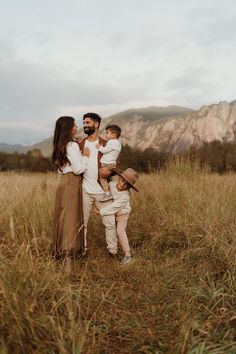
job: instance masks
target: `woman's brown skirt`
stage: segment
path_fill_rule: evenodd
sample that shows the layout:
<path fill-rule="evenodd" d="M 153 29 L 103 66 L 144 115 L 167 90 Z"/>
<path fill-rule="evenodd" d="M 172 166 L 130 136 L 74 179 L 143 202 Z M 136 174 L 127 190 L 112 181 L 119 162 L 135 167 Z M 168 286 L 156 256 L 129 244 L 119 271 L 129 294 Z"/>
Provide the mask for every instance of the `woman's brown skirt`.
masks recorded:
<path fill-rule="evenodd" d="M 75 175 L 72 173 L 68 173 L 60 176 L 60 180 L 57 188 L 55 201 L 54 218 L 54 224 L 52 248 L 52 254 L 58 259 L 66 255 L 75 257 L 81 254 L 84 248 L 84 226 L 83 215 L 82 192 L 82 179 L 80 175 Z"/>

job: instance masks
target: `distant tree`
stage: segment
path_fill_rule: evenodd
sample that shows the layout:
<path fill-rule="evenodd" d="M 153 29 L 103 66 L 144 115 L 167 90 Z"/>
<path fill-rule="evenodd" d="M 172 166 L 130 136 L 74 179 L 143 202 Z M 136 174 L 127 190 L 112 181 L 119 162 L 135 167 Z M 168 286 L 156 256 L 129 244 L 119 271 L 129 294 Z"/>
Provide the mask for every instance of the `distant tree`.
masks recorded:
<path fill-rule="evenodd" d="M 200 148 L 192 147 L 187 151 L 178 155 L 174 155 L 173 159 L 181 157 L 181 159 L 185 159 L 188 161 L 198 161 L 202 167 L 208 165 L 212 172 L 224 173 L 230 171 L 236 171 L 236 143 L 228 143 L 215 140 L 209 143 L 204 143 Z M 125 145 L 122 149 L 119 159 L 121 164 L 121 170 L 131 167 L 138 171 L 147 173 L 162 169 L 165 169 L 169 160 L 173 155 L 162 152 L 159 152 L 152 148 L 141 150 Z M 35 172 L 45 172 L 55 170 L 50 159 L 43 156 L 42 152 L 38 149 L 29 150 L 26 154 L 16 152 L 10 153 L 0 152 L 0 171 L 15 170 L 21 170 Z"/>
<path fill-rule="evenodd" d="M 160 169 L 165 168 L 169 155 L 165 153 L 159 152 L 151 148 L 143 150 L 132 148 L 126 144 L 122 149 L 120 156 L 121 166 L 122 169 L 125 169 L 129 167 L 133 168 L 138 171 L 146 172 L 146 173 L 155 171 Z"/>
<path fill-rule="evenodd" d="M 20 155 L 18 152 L 10 153 L 0 152 L 0 171 L 13 170 L 22 170 L 34 172 L 45 172 L 53 170 L 53 167 L 51 162 L 49 158 L 44 157 L 39 149 L 35 149 L 31 151 L 29 151 L 25 154 L 21 153 Z"/>
<path fill-rule="evenodd" d="M 214 172 L 223 173 L 229 171 L 236 171 L 236 143 L 230 142 L 232 143 L 223 142 L 216 140 L 209 143 L 205 142 L 199 149 L 192 147 L 186 152 L 183 155 L 190 158 L 192 160 L 198 160 L 202 166 L 206 165 L 210 167 L 211 171 Z"/>

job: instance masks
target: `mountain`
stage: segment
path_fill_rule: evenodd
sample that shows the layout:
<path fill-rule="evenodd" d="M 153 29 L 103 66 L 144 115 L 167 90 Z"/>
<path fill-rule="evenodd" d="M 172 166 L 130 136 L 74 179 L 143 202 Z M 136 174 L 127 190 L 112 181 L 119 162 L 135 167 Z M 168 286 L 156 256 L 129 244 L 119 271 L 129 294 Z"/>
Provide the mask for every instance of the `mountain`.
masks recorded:
<path fill-rule="evenodd" d="M 15 145 L 11 145 L 4 143 L 0 143 L 0 151 L 3 151 L 7 153 L 12 153 L 16 152 L 21 153 L 25 153 L 30 150 L 36 149 L 40 149 L 42 152 L 44 156 L 48 156 L 51 154 L 52 138 L 51 138 L 43 140 L 43 141 L 33 145 L 24 146 L 19 144 Z"/>
<path fill-rule="evenodd" d="M 0 143 L 0 151 L 3 151 L 8 153 L 12 153 L 16 151 L 22 153 L 20 152 L 24 153 L 27 152 L 28 148 L 28 147 L 23 146 L 19 144 L 15 145 L 11 145 L 4 143 Z"/>
<path fill-rule="evenodd" d="M 131 146 L 136 147 L 142 150 L 151 147 L 159 151 L 163 151 L 173 153 L 179 153 L 184 151 L 192 146 L 200 147 L 205 142 L 209 142 L 215 140 L 230 142 L 235 141 L 236 129 L 236 100 L 229 103 L 225 101 L 219 103 L 201 107 L 199 110 L 195 111 L 180 107 L 172 106 L 161 109 L 151 107 L 147 109 L 131 110 L 113 116 L 107 119 L 106 123 L 115 123 L 120 124 L 122 131 L 122 142 Z"/>
<path fill-rule="evenodd" d="M 122 143 L 143 150 L 150 147 L 163 152 L 178 153 L 186 150 L 193 145 L 197 147 L 201 146 L 205 142 L 209 142 L 215 139 L 226 142 L 235 141 L 236 131 L 236 100 L 229 103 L 225 101 L 207 106 L 206 105 L 195 111 L 191 109 L 177 106 L 161 107 L 152 107 L 127 110 L 103 119 L 101 127 L 101 135 L 104 135 L 105 126 L 111 124 L 118 124 L 122 129 L 122 134 L 121 139 Z M 51 155 L 52 139 L 50 138 L 32 146 L 22 147 L 26 150 L 37 148 L 41 150 L 45 156 Z M 16 149 L 17 145 L 15 145 L 12 151 L 21 151 Z M 8 151 L 2 148 L 3 144 L 0 144 L 0 150 Z M 7 146 L 9 152 L 10 146 Z"/>
<path fill-rule="evenodd" d="M 115 114 L 105 119 L 103 124 L 110 124 L 110 122 L 115 122 L 119 121 L 119 124 L 124 124 L 128 121 L 133 119 L 140 118 L 145 122 L 159 122 L 163 121 L 172 117 L 180 117 L 188 113 L 194 112 L 194 110 L 185 107 L 177 106 L 171 105 L 173 106 L 161 107 L 156 107 L 154 106 L 146 108 L 133 109 L 129 109 L 125 111 Z"/>
<path fill-rule="evenodd" d="M 44 139 L 43 141 L 33 145 L 30 147 L 29 148 L 30 150 L 35 149 L 40 149 L 41 151 L 44 156 L 50 156 L 52 152 L 52 138 L 47 138 L 49 139 Z"/>
<path fill-rule="evenodd" d="M 173 105 L 168 107 L 152 107 L 136 109 L 130 109 L 113 115 L 107 118 L 103 118 L 100 130 L 103 136 L 105 132 L 105 127 L 109 124 L 119 124 L 123 130 L 125 129 L 126 134 L 123 134 L 122 142 L 125 144 L 130 142 L 130 137 L 131 135 L 133 140 L 135 144 L 135 135 L 128 131 L 133 125 L 138 123 L 140 120 L 144 122 L 144 129 L 150 123 L 154 124 L 154 125 L 158 122 L 164 122 L 164 121 L 174 117 L 177 118 L 187 114 L 188 113 L 193 112 L 193 110 L 188 108 Z M 0 151 L 11 152 L 17 151 L 20 152 L 26 152 L 33 149 L 40 149 L 45 156 L 50 156 L 52 148 L 52 138 L 50 138 L 36 144 L 30 146 L 14 145 L 0 144 Z M 138 135 L 142 136 L 143 132 L 141 129 Z M 82 128 L 80 132 L 82 136 L 83 134 Z"/>
<path fill-rule="evenodd" d="M 208 106 L 204 106 L 199 110 L 186 115 L 180 119 L 173 118 L 164 124 L 160 124 L 156 126 L 154 135 L 159 139 L 150 139 L 150 144 L 152 144 L 155 149 L 173 153 L 178 153 L 186 150 L 191 146 L 199 147 L 205 142 L 210 142 L 214 140 L 218 140 L 224 142 L 234 142 L 236 133 L 236 100 L 229 103 L 224 101 L 219 103 Z M 148 133 L 146 130 L 146 138 L 148 138 Z"/>
<path fill-rule="evenodd" d="M 101 126 L 101 133 L 104 133 L 105 126 L 109 124 L 119 124 L 122 130 L 121 140 L 123 144 L 127 144 L 132 147 L 136 147 L 142 150 L 151 147 L 158 150 L 163 150 L 162 146 L 159 146 L 159 142 L 162 134 L 162 127 L 174 120 L 177 122 L 190 114 L 194 113 L 195 111 L 188 108 L 177 106 L 170 106 L 166 107 L 152 107 L 136 109 L 130 109 L 107 118 L 103 122 Z"/>

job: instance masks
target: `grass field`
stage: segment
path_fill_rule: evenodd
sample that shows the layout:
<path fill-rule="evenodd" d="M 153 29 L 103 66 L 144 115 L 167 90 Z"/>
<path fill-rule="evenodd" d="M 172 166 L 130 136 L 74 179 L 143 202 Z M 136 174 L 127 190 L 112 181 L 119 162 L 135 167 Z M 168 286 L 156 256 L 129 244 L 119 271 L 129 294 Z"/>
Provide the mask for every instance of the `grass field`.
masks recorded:
<path fill-rule="evenodd" d="M 55 174 L 32 174 L 0 173 L 0 353 L 74 353 L 108 354 L 119 353 L 160 353 L 203 354 L 236 353 L 236 174 L 221 176 L 200 171 L 198 167 L 179 163 L 169 167 L 167 171 L 157 174 L 143 175 L 138 184 L 141 193 L 132 193 L 132 213 L 127 227 L 135 261 L 131 266 L 123 267 L 107 257 L 103 226 L 98 215 L 92 215 L 89 231 L 89 258 L 73 263 L 72 273 L 68 275 L 61 271 L 60 263 L 56 263 L 49 255 L 54 196 L 58 178 Z"/>

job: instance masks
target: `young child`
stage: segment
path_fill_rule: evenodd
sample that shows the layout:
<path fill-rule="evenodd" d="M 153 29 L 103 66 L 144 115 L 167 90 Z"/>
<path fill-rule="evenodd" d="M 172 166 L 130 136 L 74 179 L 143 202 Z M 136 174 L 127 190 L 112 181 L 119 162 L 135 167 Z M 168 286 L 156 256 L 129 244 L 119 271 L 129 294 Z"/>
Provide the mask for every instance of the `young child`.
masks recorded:
<path fill-rule="evenodd" d="M 116 170 L 118 156 L 119 156 L 121 149 L 121 143 L 119 139 L 121 132 L 121 128 L 117 125 L 108 125 L 106 128 L 106 136 L 107 142 L 106 146 L 102 146 L 98 144 L 97 145 L 98 150 L 104 155 L 100 159 L 102 167 L 106 167 L 110 170 L 110 174 L 114 171 Z M 106 178 L 100 178 L 100 182 L 104 191 L 104 197 L 99 201 L 106 201 L 112 198 L 109 186 L 109 176 Z"/>
<path fill-rule="evenodd" d="M 122 174 L 118 173 L 119 175 L 119 180 L 116 186 L 116 189 L 113 197 L 114 197 L 113 203 L 105 207 L 100 210 L 100 215 L 110 215 L 115 214 L 116 218 L 117 228 L 117 235 L 123 251 L 124 253 L 124 257 L 120 263 L 124 265 L 130 263 L 132 260 L 129 243 L 126 231 L 127 221 L 128 223 L 129 214 L 131 210 L 130 203 L 130 190 L 131 188 L 138 192 L 138 189 L 134 185 L 137 181 L 139 177 L 136 172 L 132 169 L 128 167 Z"/>

